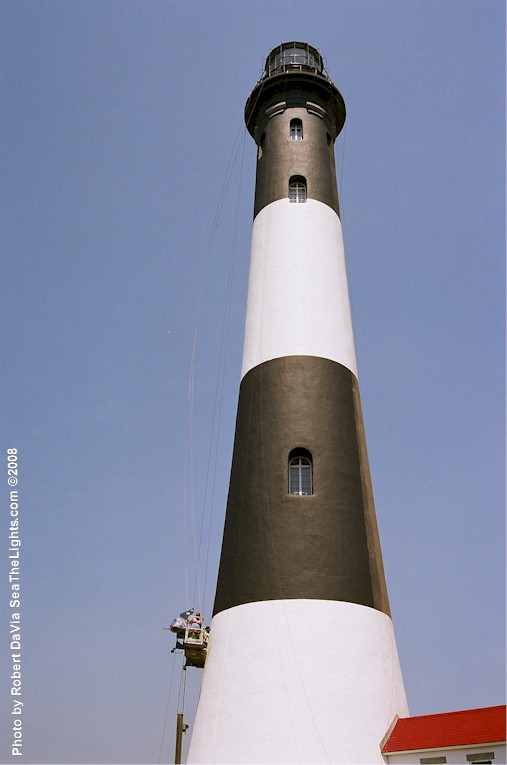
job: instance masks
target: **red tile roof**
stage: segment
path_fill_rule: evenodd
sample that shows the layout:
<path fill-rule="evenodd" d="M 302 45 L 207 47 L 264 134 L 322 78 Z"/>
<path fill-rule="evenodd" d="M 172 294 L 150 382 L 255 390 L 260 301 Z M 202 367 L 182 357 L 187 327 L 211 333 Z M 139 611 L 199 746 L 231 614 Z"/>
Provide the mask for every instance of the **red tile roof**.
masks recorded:
<path fill-rule="evenodd" d="M 398 719 L 392 731 L 382 749 L 383 753 L 430 749 L 506 741 L 506 705 L 492 707 Z"/>

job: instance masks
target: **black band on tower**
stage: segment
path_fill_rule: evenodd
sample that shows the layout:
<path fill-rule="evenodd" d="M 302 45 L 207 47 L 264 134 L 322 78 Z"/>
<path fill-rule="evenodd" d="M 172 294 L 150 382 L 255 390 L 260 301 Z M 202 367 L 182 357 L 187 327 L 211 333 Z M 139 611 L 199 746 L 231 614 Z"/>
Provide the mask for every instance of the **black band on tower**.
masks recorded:
<path fill-rule="evenodd" d="M 304 356 L 277 358 L 259 365 L 248 372 L 241 383 L 230 486 L 214 614 L 233 606 L 255 601 L 300 598 L 347 601 L 372 607 L 390 614 L 369 475 L 357 379 L 347 368 L 327 359 Z M 289 458 L 299 451 L 311 455 L 312 494 L 289 494 Z"/>
<path fill-rule="evenodd" d="M 334 143 L 330 136 L 331 126 L 324 108 L 321 113 L 317 112 L 317 104 L 306 101 L 306 106 L 299 106 L 281 111 L 263 121 L 259 138 L 255 194 L 254 217 L 269 203 L 288 196 L 288 182 L 293 177 L 303 177 L 307 184 L 307 197 L 327 204 L 339 215 L 338 193 L 335 168 Z M 301 130 L 302 140 L 291 140 L 291 128 L 297 119 Z"/>
<path fill-rule="evenodd" d="M 254 217 L 269 203 L 287 196 L 288 179 L 294 176 L 308 178 L 308 197 L 326 203 L 339 214 L 338 195 L 335 170 L 334 141 L 344 125 L 346 113 L 344 100 L 334 84 L 325 73 L 322 58 L 316 49 L 304 43 L 290 43 L 273 50 L 266 60 L 265 73 L 250 94 L 245 107 L 245 119 L 247 127 L 258 147 L 258 155 Z M 291 140 L 290 129 L 294 120 L 302 122 L 302 134 L 299 140 Z"/>

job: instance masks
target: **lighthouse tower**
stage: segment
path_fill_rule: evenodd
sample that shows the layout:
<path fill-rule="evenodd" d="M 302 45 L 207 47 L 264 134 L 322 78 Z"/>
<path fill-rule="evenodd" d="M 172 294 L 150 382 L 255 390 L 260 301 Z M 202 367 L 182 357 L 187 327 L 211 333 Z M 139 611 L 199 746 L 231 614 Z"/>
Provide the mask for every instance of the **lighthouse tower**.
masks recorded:
<path fill-rule="evenodd" d="M 198 763 L 383 763 L 379 745 L 396 717 L 408 714 L 389 608 L 371 486 L 361 408 L 349 303 L 333 147 L 345 121 L 345 106 L 341 94 L 325 73 L 320 52 L 303 42 L 282 43 L 269 54 L 263 75 L 246 101 L 245 123 L 257 146 L 257 170 L 244 352 L 230 483 L 220 565 L 208 652 L 188 762 Z"/>

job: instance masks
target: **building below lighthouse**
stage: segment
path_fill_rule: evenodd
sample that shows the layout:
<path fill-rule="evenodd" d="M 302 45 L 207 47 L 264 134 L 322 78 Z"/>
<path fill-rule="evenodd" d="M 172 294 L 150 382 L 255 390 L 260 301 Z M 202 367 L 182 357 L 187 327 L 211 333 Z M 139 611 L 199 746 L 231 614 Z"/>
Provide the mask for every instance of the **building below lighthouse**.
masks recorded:
<path fill-rule="evenodd" d="M 397 717 L 407 717 L 408 710 L 394 636 L 377 527 L 363 424 L 348 291 L 333 145 L 345 122 L 345 105 L 341 94 L 326 73 L 320 53 L 307 43 L 291 42 L 276 47 L 267 57 L 264 73 L 245 103 L 245 123 L 257 146 L 257 167 L 245 338 L 230 483 L 215 602 L 200 696 L 188 759 L 189 763 L 382 763 L 381 743 Z"/>

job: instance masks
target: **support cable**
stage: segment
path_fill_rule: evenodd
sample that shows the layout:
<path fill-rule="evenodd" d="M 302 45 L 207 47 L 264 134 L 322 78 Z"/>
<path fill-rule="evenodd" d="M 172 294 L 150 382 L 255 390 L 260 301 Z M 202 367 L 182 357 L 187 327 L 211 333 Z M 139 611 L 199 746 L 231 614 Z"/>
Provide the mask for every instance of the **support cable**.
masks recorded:
<path fill-rule="evenodd" d="M 178 698 L 178 710 L 177 708 L 178 713 L 184 713 L 185 694 L 186 688 L 186 668 L 185 664 L 183 664 L 180 678 L 180 682 Z"/>
<path fill-rule="evenodd" d="M 218 396 L 215 397 L 215 407 L 218 400 L 216 411 L 217 432 L 216 437 L 216 448 L 214 452 L 213 472 L 211 482 L 210 512 L 204 569 L 203 601 L 206 602 L 206 591 L 208 574 L 210 546 L 216 481 L 217 462 L 222 420 L 223 399 L 230 321 L 232 290 L 234 278 L 234 270 L 237 251 L 237 239 L 240 203 L 242 187 L 245 145 L 246 141 L 246 127 L 243 132 L 243 138 L 236 203 L 229 263 L 226 302 L 223 318 L 220 353 L 219 378 L 217 385 Z M 213 428 L 215 427 L 215 411 L 214 409 Z M 210 445 L 210 458 L 211 456 L 211 443 Z"/>
<path fill-rule="evenodd" d="M 188 403 L 187 444 L 185 461 L 184 518 L 185 550 L 185 581 L 187 606 L 194 605 L 197 597 L 202 611 L 202 595 L 200 585 L 200 567 L 202 531 L 205 507 L 203 505 L 199 534 L 197 530 L 194 489 L 194 456 L 193 433 L 195 393 L 195 374 L 198 338 L 200 329 L 202 307 L 211 254 L 225 198 L 236 162 L 241 144 L 240 140 L 246 129 L 241 125 L 236 136 L 226 171 L 213 221 L 207 246 L 202 258 L 201 267 L 201 273 L 195 317 L 187 396 Z M 195 572 L 192 605 L 189 601 L 188 571 L 191 556 L 195 563 Z M 214 414 L 210 444 L 210 453 L 214 436 L 215 418 Z M 209 459 L 205 490 L 205 504 L 208 490 Z M 189 547 L 193 547 L 193 555 L 189 555 Z M 216 410 L 217 391 L 215 392 L 215 414 Z M 188 541 L 191 532 L 192 542 Z M 187 519 L 190 514 L 190 525 Z"/>

